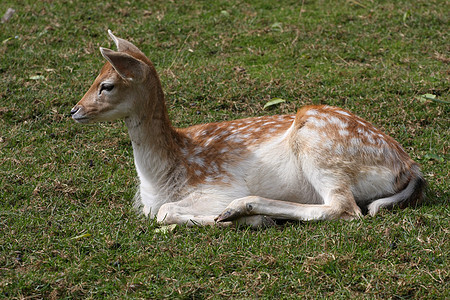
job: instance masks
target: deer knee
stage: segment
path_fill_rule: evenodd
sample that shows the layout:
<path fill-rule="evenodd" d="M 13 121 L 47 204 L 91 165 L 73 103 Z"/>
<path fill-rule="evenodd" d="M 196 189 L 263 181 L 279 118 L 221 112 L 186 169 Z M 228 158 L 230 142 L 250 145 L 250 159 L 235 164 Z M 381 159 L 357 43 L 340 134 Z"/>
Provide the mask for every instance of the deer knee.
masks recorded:
<path fill-rule="evenodd" d="M 176 218 L 173 212 L 171 203 L 167 203 L 163 205 L 162 205 L 158 211 L 157 216 L 157 221 L 158 223 L 167 224 L 171 224 L 176 223 Z"/>

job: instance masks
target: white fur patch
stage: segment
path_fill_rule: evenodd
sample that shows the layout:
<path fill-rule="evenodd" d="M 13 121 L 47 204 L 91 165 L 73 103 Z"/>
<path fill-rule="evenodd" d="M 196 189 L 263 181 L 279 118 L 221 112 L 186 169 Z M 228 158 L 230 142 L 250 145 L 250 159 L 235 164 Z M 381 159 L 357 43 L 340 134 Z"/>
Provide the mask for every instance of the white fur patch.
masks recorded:
<path fill-rule="evenodd" d="M 345 136 L 349 135 L 349 131 L 348 131 L 344 129 L 339 129 L 339 131 L 338 131 L 341 136 Z"/>
<path fill-rule="evenodd" d="M 311 109 L 307 111 L 305 115 L 312 116 L 318 115 L 318 111 L 314 109 Z"/>
<path fill-rule="evenodd" d="M 341 155 L 345 154 L 344 153 L 345 148 L 344 147 L 342 144 L 336 144 L 335 147 L 335 153 Z"/>
<path fill-rule="evenodd" d="M 340 119 L 334 116 L 332 116 L 328 118 L 328 121 L 329 123 L 337 125 L 339 127 L 344 128 L 348 127 L 348 124 L 345 122 L 344 122 Z"/>
<path fill-rule="evenodd" d="M 350 144 L 355 147 L 360 147 L 362 143 L 361 140 L 362 139 L 356 138 L 351 138 L 350 140 Z"/>
<path fill-rule="evenodd" d="M 327 124 L 326 123 L 324 120 L 315 118 L 316 117 L 311 117 L 307 120 L 310 122 L 312 122 L 312 124 L 313 124 L 317 127 L 323 127 Z"/>
<path fill-rule="evenodd" d="M 340 110 L 336 110 L 337 113 L 347 116 L 352 116 L 350 114 L 344 111 Z"/>

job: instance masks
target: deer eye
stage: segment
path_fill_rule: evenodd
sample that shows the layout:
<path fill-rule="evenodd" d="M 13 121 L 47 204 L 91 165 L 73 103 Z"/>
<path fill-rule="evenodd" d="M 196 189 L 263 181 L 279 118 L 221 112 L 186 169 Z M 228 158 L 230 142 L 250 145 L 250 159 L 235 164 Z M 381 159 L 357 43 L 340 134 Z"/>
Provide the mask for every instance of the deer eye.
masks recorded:
<path fill-rule="evenodd" d="M 110 83 L 102 83 L 100 86 L 99 94 L 100 94 L 104 91 L 105 91 L 109 92 L 113 90 L 114 86 L 114 84 Z"/>

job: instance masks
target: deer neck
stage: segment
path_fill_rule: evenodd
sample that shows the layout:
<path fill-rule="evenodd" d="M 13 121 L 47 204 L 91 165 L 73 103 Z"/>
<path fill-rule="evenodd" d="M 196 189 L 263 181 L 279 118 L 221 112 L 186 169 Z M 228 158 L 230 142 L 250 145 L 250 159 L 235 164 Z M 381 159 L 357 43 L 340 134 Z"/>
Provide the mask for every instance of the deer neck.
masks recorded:
<path fill-rule="evenodd" d="M 147 186 L 152 189 L 155 193 L 159 193 L 162 187 L 167 187 L 168 181 L 174 169 L 177 165 L 176 131 L 171 126 L 166 107 L 163 92 L 158 79 L 155 83 L 151 84 L 147 90 L 149 94 L 141 98 L 142 101 L 138 101 L 139 107 L 136 111 L 125 120 L 133 147 L 134 159 L 138 175 L 142 186 Z"/>

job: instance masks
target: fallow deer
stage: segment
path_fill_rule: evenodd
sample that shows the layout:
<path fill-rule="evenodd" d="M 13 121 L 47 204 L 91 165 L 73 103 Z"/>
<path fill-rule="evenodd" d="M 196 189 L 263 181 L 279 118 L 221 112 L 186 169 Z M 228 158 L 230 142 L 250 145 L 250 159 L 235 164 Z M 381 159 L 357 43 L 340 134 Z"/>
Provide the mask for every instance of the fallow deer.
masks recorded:
<path fill-rule="evenodd" d="M 125 119 L 133 149 L 135 164 L 140 183 L 137 198 L 145 215 L 156 218 L 161 223 L 195 225 L 242 223 L 257 226 L 274 219 L 305 220 L 353 219 L 361 216 L 363 211 L 375 216 L 381 207 L 405 206 L 422 200 L 425 183 L 418 164 L 411 159 L 398 142 L 361 118 L 343 109 L 324 105 L 306 106 L 299 110 L 296 115 L 276 115 L 197 125 L 186 128 L 174 128 L 169 119 L 159 77 L 151 61 L 135 45 L 108 32 L 119 51 L 99 48 L 106 62 L 93 84 L 81 100 L 71 110 L 72 119 L 80 123 L 87 123 Z"/>

